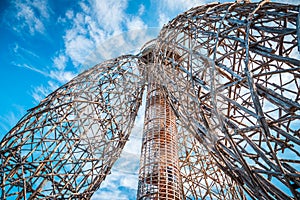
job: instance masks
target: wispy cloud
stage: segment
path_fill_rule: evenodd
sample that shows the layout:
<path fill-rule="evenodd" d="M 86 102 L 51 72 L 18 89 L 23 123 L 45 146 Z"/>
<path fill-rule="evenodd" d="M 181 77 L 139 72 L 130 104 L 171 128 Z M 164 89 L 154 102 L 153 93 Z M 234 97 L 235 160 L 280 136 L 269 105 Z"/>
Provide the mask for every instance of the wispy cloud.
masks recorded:
<path fill-rule="evenodd" d="M 91 6 L 93 9 L 92 13 L 96 15 L 96 19 L 100 27 L 108 33 L 110 34 L 123 32 L 122 31 L 122 24 L 126 18 L 127 17 L 124 11 L 127 7 L 127 0 L 123 0 L 109 1 L 102 0 L 100 1 L 90 1 Z"/>
<path fill-rule="evenodd" d="M 59 69 L 57 70 L 61 70 L 65 69 L 67 61 L 68 61 L 68 57 L 63 54 L 65 53 L 60 53 L 55 57 L 53 59 L 53 64 L 54 66 L 52 67 Z"/>
<path fill-rule="evenodd" d="M 179 13 L 187 10 L 188 9 L 192 8 L 205 3 L 205 1 L 193 0 L 175 0 L 177 1 L 169 0 L 162 0 L 160 1 L 159 2 L 159 7 L 168 11 L 169 12 L 164 12 L 166 13 L 171 12 L 175 12 Z"/>
<path fill-rule="evenodd" d="M 0 138 L 2 138 L 3 134 L 7 133 L 19 120 L 26 112 L 24 108 L 25 107 L 23 107 L 19 105 L 15 105 L 14 103 L 13 107 L 14 111 L 10 111 L 10 112 L 4 115 L 0 116 Z"/>
<path fill-rule="evenodd" d="M 33 89 L 32 95 L 34 99 L 37 102 L 35 103 L 39 103 L 42 100 L 53 91 L 58 88 L 59 85 L 56 83 L 52 81 L 48 81 L 48 84 L 46 86 L 42 85 L 35 87 Z"/>
<path fill-rule="evenodd" d="M 75 67 L 84 66 L 90 66 L 106 59 L 112 58 L 125 53 L 129 53 L 131 49 L 138 48 L 149 39 L 154 37 L 153 35 L 149 36 L 147 31 L 148 27 L 142 19 L 140 15 L 144 13 L 145 9 L 144 5 L 140 5 L 138 13 L 136 16 L 130 15 L 125 12 L 128 4 L 127 0 L 111 1 L 93 1 L 91 0 L 87 1 L 83 1 L 79 2 L 80 7 L 80 11 L 68 10 L 65 15 L 65 19 L 60 19 L 61 21 L 65 21 L 72 24 L 71 28 L 67 29 L 64 38 L 64 42 L 65 46 L 64 51 L 64 55 L 68 57 Z M 131 34 L 129 38 L 129 33 Z"/>
<path fill-rule="evenodd" d="M 14 54 L 19 55 L 17 56 L 23 55 L 32 57 L 37 59 L 40 57 L 37 54 L 32 51 L 31 51 L 28 49 L 26 49 L 21 46 L 17 43 L 15 43 L 13 49 Z"/>
<path fill-rule="evenodd" d="M 80 65 L 84 63 L 88 55 L 94 50 L 96 46 L 99 42 L 104 40 L 105 36 L 105 31 L 100 29 L 96 21 L 91 18 L 92 13 L 89 9 L 85 9 L 75 14 L 74 11 L 68 10 L 66 16 L 71 24 L 73 24 L 71 28 L 66 31 L 64 38 L 65 50 L 64 48 L 65 55 L 69 57 L 75 67 Z M 86 7 L 82 5 L 81 7 Z"/>
<path fill-rule="evenodd" d="M 126 21 L 126 25 L 129 31 L 130 30 L 137 30 L 135 29 L 146 30 L 147 28 L 147 26 L 139 16 L 135 16 L 133 17 L 132 17 L 128 20 Z"/>
<path fill-rule="evenodd" d="M 86 58 L 91 52 L 95 47 L 94 48 L 94 43 L 83 35 L 76 35 L 76 36 L 65 41 L 66 49 L 66 53 L 72 60 L 74 65 L 76 66 L 85 62 Z"/>
<path fill-rule="evenodd" d="M 35 103 L 38 103 L 48 95 L 55 90 L 61 85 L 69 81 L 77 75 L 72 71 L 58 70 L 55 69 L 45 73 L 34 68 L 28 68 L 30 69 L 41 73 L 46 76 L 50 78 L 46 85 L 40 85 L 33 88 L 32 95 L 35 101 Z"/>
<path fill-rule="evenodd" d="M 38 73 L 46 77 L 52 78 L 53 80 L 57 81 L 62 84 L 63 83 L 65 83 L 69 81 L 73 78 L 74 78 L 75 74 L 71 71 L 57 70 L 44 71 L 29 65 L 25 64 L 21 64 L 15 63 L 13 62 L 12 64 L 18 67 L 20 67 L 25 68 Z"/>
<path fill-rule="evenodd" d="M 43 33 L 45 32 L 45 28 L 44 21 L 46 21 L 49 19 L 50 15 L 49 13 L 51 12 L 48 6 L 47 0 L 28 0 L 24 1 L 18 0 L 12 3 L 5 16 L 14 19 L 8 21 L 13 22 L 7 25 L 12 28 L 15 32 L 22 33 L 29 33 L 30 35 L 34 35 L 38 32 L 39 33 Z"/>
<path fill-rule="evenodd" d="M 135 154 L 131 154 L 125 151 L 123 151 L 122 155 L 112 168 L 111 174 L 108 175 L 105 180 L 102 184 L 100 190 L 96 192 L 92 199 L 96 200 L 99 199 L 108 199 L 112 200 L 127 199 L 135 199 L 138 185 L 138 179 L 139 159 L 139 155 Z"/>
<path fill-rule="evenodd" d="M 75 75 L 72 71 L 53 71 L 55 70 L 52 71 L 51 70 L 49 75 L 52 79 L 56 80 L 61 83 L 65 83 L 69 81 L 76 76 Z"/>
<path fill-rule="evenodd" d="M 170 0 L 163 0 L 159 1 L 155 0 L 151 0 L 153 4 L 157 4 L 157 12 L 158 12 L 157 16 L 159 16 L 157 20 L 159 25 L 162 27 L 165 23 L 166 24 L 172 19 L 179 13 L 183 12 L 193 7 L 194 7 L 205 4 L 205 0 L 178 0 L 174 1 Z"/>
<path fill-rule="evenodd" d="M 32 71 L 36 72 L 45 76 L 49 76 L 50 75 L 46 72 L 36 68 L 27 64 L 21 64 L 13 62 L 12 63 L 12 64 L 18 67 L 26 68 Z"/>
<path fill-rule="evenodd" d="M 141 4 L 138 11 L 138 15 L 140 16 L 144 14 L 145 10 L 145 6 L 142 4 Z"/>

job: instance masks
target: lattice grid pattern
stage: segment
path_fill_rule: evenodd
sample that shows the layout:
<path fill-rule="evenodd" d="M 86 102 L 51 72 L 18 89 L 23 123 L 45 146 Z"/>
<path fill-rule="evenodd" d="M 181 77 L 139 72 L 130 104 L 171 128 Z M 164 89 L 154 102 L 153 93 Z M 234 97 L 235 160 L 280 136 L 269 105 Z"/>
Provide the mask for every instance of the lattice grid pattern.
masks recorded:
<path fill-rule="evenodd" d="M 120 154 L 131 132 L 132 127 L 142 100 L 144 89 L 148 89 L 146 116 L 139 178 L 138 199 L 145 199 L 300 199 L 300 103 L 300 21 L 299 6 L 288 5 L 263 1 L 259 3 L 240 3 L 210 4 L 192 9 L 178 16 L 163 28 L 158 38 L 145 48 L 137 56 L 122 56 L 102 63 L 81 74 L 49 95 L 36 107 L 30 110 L 2 140 L 0 148 L 0 195 L 2 199 L 89 199 L 100 186 Z"/>
<path fill-rule="evenodd" d="M 299 154 L 300 146 L 299 137 L 300 117 L 299 90 L 300 78 L 299 68 L 300 64 L 299 55 L 300 46 L 299 41 L 299 7 L 264 1 L 258 4 L 212 4 L 193 9 L 179 16 L 172 21 L 162 30 L 157 43 L 156 52 L 157 74 L 161 74 L 160 84 L 164 85 L 172 105 L 175 109 L 179 118 L 194 135 L 208 150 L 223 171 L 234 179 L 252 198 L 269 199 L 285 199 L 300 198 L 300 158 Z M 176 58 L 169 52 L 177 52 L 180 58 Z"/>
<path fill-rule="evenodd" d="M 71 198 L 84 199 L 89 199 L 109 172 L 112 166 L 120 154 L 130 134 L 136 114 L 141 103 L 143 84 L 137 78 L 141 72 L 137 60 L 133 57 L 123 57 L 107 61 L 81 74 L 51 94 L 36 107 L 30 110 L 28 114 L 7 134 L 1 142 L 1 199 L 67 199 Z"/>

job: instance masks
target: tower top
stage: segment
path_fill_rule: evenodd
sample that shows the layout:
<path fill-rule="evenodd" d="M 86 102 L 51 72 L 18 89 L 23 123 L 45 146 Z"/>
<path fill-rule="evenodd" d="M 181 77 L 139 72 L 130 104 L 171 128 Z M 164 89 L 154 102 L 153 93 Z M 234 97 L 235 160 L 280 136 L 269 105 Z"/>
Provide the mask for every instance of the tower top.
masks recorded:
<path fill-rule="evenodd" d="M 148 42 L 141 48 L 141 58 L 146 64 L 150 63 L 154 63 L 154 57 L 159 58 L 164 58 L 164 64 L 167 65 L 170 63 L 170 59 L 175 61 L 179 62 L 181 57 L 178 51 L 169 47 L 165 45 L 160 46 L 160 47 L 156 44 L 156 40 L 152 40 Z"/>

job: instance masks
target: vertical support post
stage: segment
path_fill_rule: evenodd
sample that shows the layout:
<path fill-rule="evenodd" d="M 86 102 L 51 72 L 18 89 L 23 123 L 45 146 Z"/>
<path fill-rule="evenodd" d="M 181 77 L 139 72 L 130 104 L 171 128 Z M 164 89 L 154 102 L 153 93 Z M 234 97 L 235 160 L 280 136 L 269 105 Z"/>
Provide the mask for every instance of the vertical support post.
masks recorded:
<path fill-rule="evenodd" d="M 180 172 L 178 162 L 178 141 L 176 125 L 176 117 L 164 95 L 161 87 L 157 82 L 155 76 L 152 74 L 148 74 L 148 85 L 145 116 L 143 139 L 141 157 L 139 176 L 139 186 L 137 199 L 141 200 L 146 199 L 170 199 L 177 200 L 181 199 L 181 185 Z"/>

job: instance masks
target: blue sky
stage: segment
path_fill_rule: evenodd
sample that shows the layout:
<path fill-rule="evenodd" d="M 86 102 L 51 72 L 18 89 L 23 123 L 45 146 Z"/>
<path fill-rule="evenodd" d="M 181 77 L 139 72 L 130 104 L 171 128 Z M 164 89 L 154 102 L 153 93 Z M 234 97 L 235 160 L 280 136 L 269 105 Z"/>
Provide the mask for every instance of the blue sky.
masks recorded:
<path fill-rule="evenodd" d="M 136 53 L 143 44 L 149 40 L 156 37 L 163 24 L 189 8 L 204 4 L 210 1 L 188 0 L 148 0 L 142 1 L 132 0 L 100 1 L 92 0 L 0 0 L 0 41 L 1 45 L 0 50 L 1 71 L 0 76 L 1 97 L 0 110 L 0 140 L 25 113 L 29 109 L 34 106 L 49 93 L 65 83 L 82 71 L 102 61 L 123 54 Z M 123 199 L 134 198 L 136 185 L 136 173 L 129 175 L 118 170 L 104 183 L 103 190 L 98 192 L 95 199 L 105 195 L 107 199 Z M 126 147 L 127 156 L 137 161 L 139 156 L 136 149 L 131 147 Z M 138 122 L 136 133 L 140 132 L 142 125 L 142 117 Z M 132 141 L 138 141 L 141 135 L 136 135 Z M 297 4 L 299 0 L 291 0 L 286 2 Z M 134 170 L 139 166 L 135 165 Z"/>
<path fill-rule="evenodd" d="M 0 77 L 1 93 L 0 116 L 0 139 L 11 129 L 24 114 L 52 91 L 65 83 L 84 70 L 107 59 L 130 53 L 137 53 L 144 43 L 156 37 L 162 25 L 180 13 L 191 7 L 203 4 L 203 2 L 195 0 L 186 1 L 182 0 L 175 1 L 169 0 L 150 0 L 144 1 L 128 0 L 104 1 L 82 0 L 78 1 L 64 0 L 0 0 L 0 7 L 0 35 L 1 46 L 0 50 L 1 70 Z M 94 195 L 94 199 L 135 199 L 137 186 L 137 174 L 139 163 L 140 142 L 143 123 L 143 110 L 139 116 L 134 132 L 130 140 L 131 144 L 127 145 L 121 158 L 115 166 L 111 174 L 102 185 L 102 189 Z"/>
<path fill-rule="evenodd" d="M 204 4 L 203 2 L 195 0 L 186 1 L 182 0 L 175 1 L 167 0 L 163 1 L 155 0 L 140 1 L 130 0 L 105 1 L 83 0 L 78 1 L 64 0 L 2 0 L 0 4 L 0 22 L 1 46 L 0 50 L 1 70 L 0 77 L 1 93 L 0 116 L 0 132 L 1 136 L 10 129 L 25 112 L 36 104 L 52 91 L 69 80 L 80 72 L 104 60 L 123 54 L 136 52 L 147 41 L 155 37 L 162 26 L 179 13 L 193 6 Z"/>

